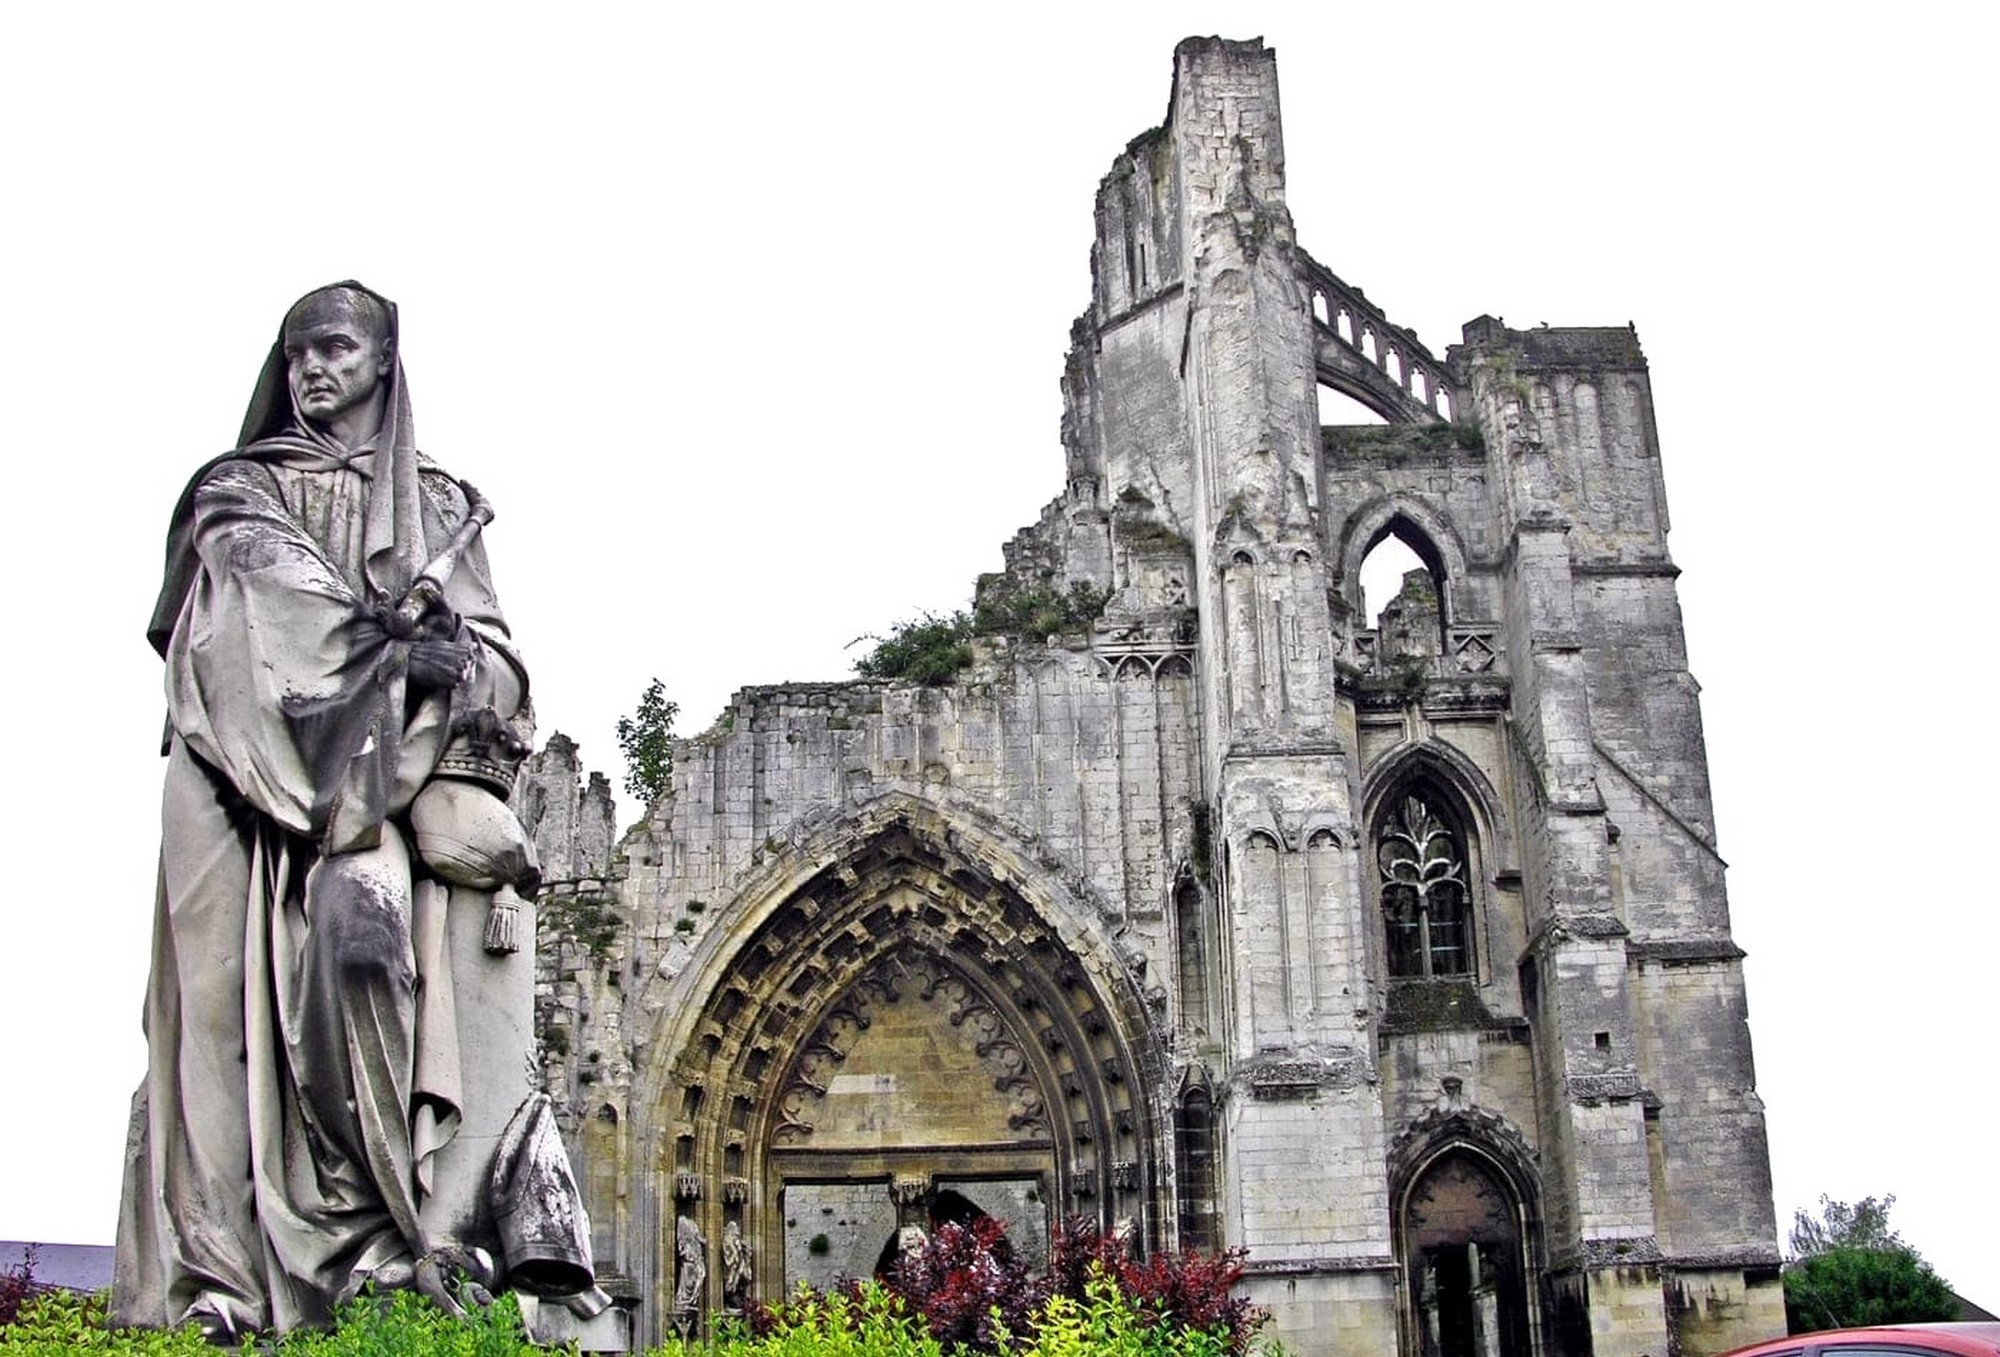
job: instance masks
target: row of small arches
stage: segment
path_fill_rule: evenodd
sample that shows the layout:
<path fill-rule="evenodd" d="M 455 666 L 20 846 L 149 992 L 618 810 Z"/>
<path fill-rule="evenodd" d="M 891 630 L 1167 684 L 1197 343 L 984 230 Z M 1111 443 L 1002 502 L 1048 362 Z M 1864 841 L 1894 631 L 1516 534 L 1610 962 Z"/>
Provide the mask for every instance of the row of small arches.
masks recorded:
<path fill-rule="evenodd" d="M 1333 305 L 1324 291 L 1315 290 L 1313 294 L 1313 312 L 1315 320 L 1335 334 L 1345 345 L 1361 354 L 1367 361 L 1387 374 L 1396 385 L 1411 394 L 1418 402 L 1434 409 L 1446 420 L 1452 419 L 1451 398 L 1446 385 L 1421 365 L 1408 362 L 1398 346 L 1381 342 L 1372 321 L 1362 320 L 1358 328 L 1352 312 L 1344 305 Z M 1329 388 L 1321 386 L 1322 411 Z M 1322 413 L 1321 423 L 1329 422 Z"/>

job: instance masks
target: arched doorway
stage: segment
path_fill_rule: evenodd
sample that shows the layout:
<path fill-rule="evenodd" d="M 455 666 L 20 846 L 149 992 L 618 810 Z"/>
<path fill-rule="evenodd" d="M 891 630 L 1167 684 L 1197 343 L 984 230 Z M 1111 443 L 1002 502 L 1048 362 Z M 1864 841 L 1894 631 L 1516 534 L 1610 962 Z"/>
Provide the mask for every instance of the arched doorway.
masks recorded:
<path fill-rule="evenodd" d="M 718 1239 L 741 1240 L 753 1254 L 754 1278 L 741 1292 L 727 1290 L 716 1256 L 698 1281 L 701 1310 L 723 1309 L 837 1275 L 866 1276 L 896 1229 L 927 1224 L 942 1202 L 1007 1220 L 1016 1247 L 1035 1257 L 1053 1224 L 1076 1213 L 1107 1227 L 1127 1221 L 1146 1244 L 1160 1238 L 1161 1136 L 1147 1094 L 1163 1063 L 1143 993 L 1088 925 L 1035 900 L 1037 884 L 1010 850 L 987 843 L 984 831 L 916 805 L 884 815 L 862 835 L 843 827 L 844 848 L 794 876 L 774 907 L 736 911 L 754 918 L 720 958 L 684 1040 L 664 1057 L 660 1107 L 672 1129 L 659 1146 L 673 1203 L 660 1219 L 692 1222 L 687 1236 L 712 1256 Z M 660 1276 L 660 1293 L 674 1295 L 675 1278 Z"/>
<path fill-rule="evenodd" d="M 1540 1350 L 1541 1319 L 1536 1302 L 1539 1248 L 1532 1182 L 1511 1156 L 1448 1129 L 1419 1154 L 1405 1159 L 1396 1196 L 1395 1239 L 1401 1269 L 1403 1350 L 1407 1357 L 1534 1357 Z"/>

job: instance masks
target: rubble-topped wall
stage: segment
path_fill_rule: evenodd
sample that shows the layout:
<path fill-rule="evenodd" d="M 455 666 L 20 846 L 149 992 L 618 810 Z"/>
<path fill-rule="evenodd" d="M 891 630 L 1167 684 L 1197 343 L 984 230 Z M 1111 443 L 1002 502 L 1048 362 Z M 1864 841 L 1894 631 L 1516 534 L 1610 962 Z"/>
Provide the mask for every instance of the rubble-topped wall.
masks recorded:
<path fill-rule="evenodd" d="M 1097 904 L 1103 928 L 1161 974 L 1160 924 L 1176 874 L 1190 860 L 1199 794 L 1192 743 L 1192 676 L 1185 655 L 1114 667 L 1078 637 L 1065 644 L 985 643 L 986 658 L 965 680 L 944 688 L 883 681 L 778 685 L 741 690 L 712 730 L 679 744 L 672 791 L 620 843 L 616 868 L 619 906 L 634 972 L 674 973 L 714 929 L 727 929 L 742 882 L 780 852 L 807 844 L 820 828 L 887 794 L 907 796 L 990 823 Z"/>

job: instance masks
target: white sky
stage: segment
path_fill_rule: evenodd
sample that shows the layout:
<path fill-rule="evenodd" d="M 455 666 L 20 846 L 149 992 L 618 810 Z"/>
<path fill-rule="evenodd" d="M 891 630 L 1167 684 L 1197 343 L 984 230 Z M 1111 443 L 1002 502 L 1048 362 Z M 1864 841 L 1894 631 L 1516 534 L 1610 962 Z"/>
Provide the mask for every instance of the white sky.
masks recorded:
<path fill-rule="evenodd" d="M 637 6 L 15 5 L 0 20 L 10 530 L 0 537 L 15 629 L 0 676 L 11 724 L 9 905 L 0 910 L 0 1029 L 11 1034 L 0 1144 L 0 1237 L 110 1241 L 128 1093 L 138 1080 L 158 801 L 159 665 L 143 642 L 169 507 L 193 467 L 230 444 L 283 307 L 313 285 L 353 275 L 398 300 L 422 445 L 496 503 L 491 545 L 504 601 L 536 675 L 540 716 L 616 776 L 613 723 L 657 674 L 698 731 L 742 684 L 845 676 L 851 639 L 922 609 L 953 608 L 1062 483 L 1057 383 L 1070 320 L 1087 305 L 1093 188 L 1123 144 L 1163 116 L 1175 41 L 1189 33 L 1264 34 L 1281 58 L 1292 210 L 1304 245 L 1441 352 L 1464 320 L 1637 325 L 1652 366 L 1692 664 L 1699 678 L 1783 1220 L 1818 1195 L 1899 1194 L 1894 1221 L 1960 1291 L 2000 1307 L 2000 1171 L 1993 1167 L 1995 912 L 1990 724 L 1975 714 L 1993 650 L 1974 592 L 1988 583 L 1996 447 L 1983 328 L 1993 315 L 1991 22 L 1978 7 L 1492 5 L 1154 4 L 981 7 L 740 6 L 733 22 Z"/>

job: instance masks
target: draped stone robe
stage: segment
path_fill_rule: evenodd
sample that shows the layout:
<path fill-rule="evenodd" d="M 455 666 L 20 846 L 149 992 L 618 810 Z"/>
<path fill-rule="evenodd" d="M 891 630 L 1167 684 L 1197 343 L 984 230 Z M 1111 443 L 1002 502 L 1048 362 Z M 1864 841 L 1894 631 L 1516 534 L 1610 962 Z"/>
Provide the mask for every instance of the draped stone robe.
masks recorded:
<path fill-rule="evenodd" d="M 151 978 L 145 1013 L 150 1068 L 133 1101 L 113 1313 L 118 1322 L 161 1326 L 212 1314 L 237 1331 L 316 1323 L 374 1270 L 421 1256 L 429 1246 L 419 1214 L 430 1158 L 452 1135 L 461 1105 L 449 969 L 441 955 L 445 908 L 483 908 L 485 896 L 430 879 L 413 861 L 401 815 L 435 769 L 455 711 L 488 707 L 526 723 L 526 677 L 511 650 L 478 542 L 461 560 L 445 594 L 477 651 L 472 680 L 450 693 L 416 689 L 405 677 L 409 650 L 371 615 L 370 555 L 380 555 L 389 454 L 367 445 L 349 454 L 308 433 L 262 439 L 203 470 L 177 516 L 164 613 L 187 581 L 167 639 L 168 758 Z M 425 559 L 448 540 L 467 512 L 459 486 L 427 465 L 418 478 Z"/>

